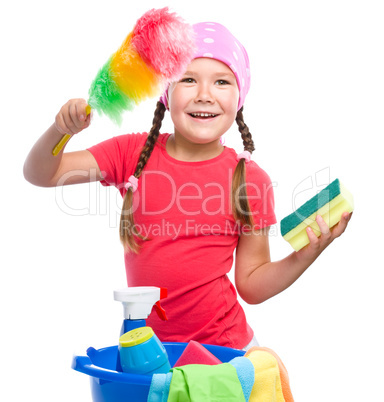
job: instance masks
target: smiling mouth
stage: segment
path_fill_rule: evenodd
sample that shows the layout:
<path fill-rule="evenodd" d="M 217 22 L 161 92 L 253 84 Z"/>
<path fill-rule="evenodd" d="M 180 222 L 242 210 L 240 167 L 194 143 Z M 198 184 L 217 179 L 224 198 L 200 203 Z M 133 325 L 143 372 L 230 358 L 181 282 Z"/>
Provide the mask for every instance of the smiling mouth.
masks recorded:
<path fill-rule="evenodd" d="M 195 118 L 212 118 L 217 116 L 217 114 L 207 113 L 189 113 L 189 115 Z"/>

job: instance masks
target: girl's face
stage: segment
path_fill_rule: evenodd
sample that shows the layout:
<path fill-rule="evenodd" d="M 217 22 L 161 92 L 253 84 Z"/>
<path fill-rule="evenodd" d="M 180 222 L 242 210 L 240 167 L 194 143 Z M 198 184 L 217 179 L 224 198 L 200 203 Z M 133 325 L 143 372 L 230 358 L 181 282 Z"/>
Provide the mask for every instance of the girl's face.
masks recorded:
<path fill-rule="evenodd" d="M 168 103 L 171 117 L 175 127 L 175 135 L 182 135 L 186 141 L 198 144 L 206 144 L 219 139 L 231 126 L 236 118 L 239 99 L 239 92 L 236 79 L 230 68 L 222 62 L 208 58 L 197 58 L 191 62 L 182 78 L 170 86 L 168 92 Z"/>

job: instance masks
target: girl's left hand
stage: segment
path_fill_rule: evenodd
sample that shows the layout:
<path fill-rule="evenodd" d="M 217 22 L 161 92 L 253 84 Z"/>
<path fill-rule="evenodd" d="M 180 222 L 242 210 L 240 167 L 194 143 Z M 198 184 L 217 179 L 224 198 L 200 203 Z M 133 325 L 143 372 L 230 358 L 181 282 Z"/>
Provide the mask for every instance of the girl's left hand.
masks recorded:
<path fill-rule="evenodd" d="M 306 231 L 310 242 L 308 245 L 297 252 L 297 258 L 310 259 L 315 260 L 329 244 L 331 244 L 335 239 L 343 234 L 351 218 L 352 213 L 345 212 L 342 215 L 340 222 L 332 228 L 330 229 L 322 217 L 319 215 L 315 218 L 322 234 L 318 237 L 310 227 L 307 227 Z"/>

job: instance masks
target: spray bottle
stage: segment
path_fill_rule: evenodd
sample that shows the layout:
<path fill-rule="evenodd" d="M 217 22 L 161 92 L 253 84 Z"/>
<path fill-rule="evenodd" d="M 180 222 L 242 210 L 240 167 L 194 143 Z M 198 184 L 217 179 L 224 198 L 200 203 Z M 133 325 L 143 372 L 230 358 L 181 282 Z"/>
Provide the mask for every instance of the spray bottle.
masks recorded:
<path fill-rule="evenodd" d="M 154 372 L 166 372 L 170 369 L 167 355 L 164 347 L 153 332 L 152 328 L 146 327 L 146 319 L 154 307 L 161 320 L 167 321 L 167 317 L 165 311 L 160 304 L 160 300 L 167 297 L 167 289 L 154 287 L 133 287 L 114 291 L 114 300 L 122 302 L 124 310 L 124 320 L 121 329 L 116 369 L 118 371 L 141 373 L 146 374 L 150 374 Z M 152 356 L 152 358 L 142 361 L 143 356 Z M 123 366 L 121 359 L 123 359 Z"/>

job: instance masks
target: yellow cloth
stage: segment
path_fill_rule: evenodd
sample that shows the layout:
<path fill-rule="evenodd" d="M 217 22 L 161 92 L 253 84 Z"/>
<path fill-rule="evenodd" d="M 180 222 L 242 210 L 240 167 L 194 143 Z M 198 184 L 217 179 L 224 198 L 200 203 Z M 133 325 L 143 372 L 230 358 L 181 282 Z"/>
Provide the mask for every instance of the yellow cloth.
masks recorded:
<path fill-rule="evenodd" d="M 288 373 L 279 357 L 271 349 L 259 347 L 253 347 L 244 355 L 250 359 L 255 369 L 255 380 L 249 400 L 249 402 L 293 402 L 293 397 L 289 385 Z"/>

